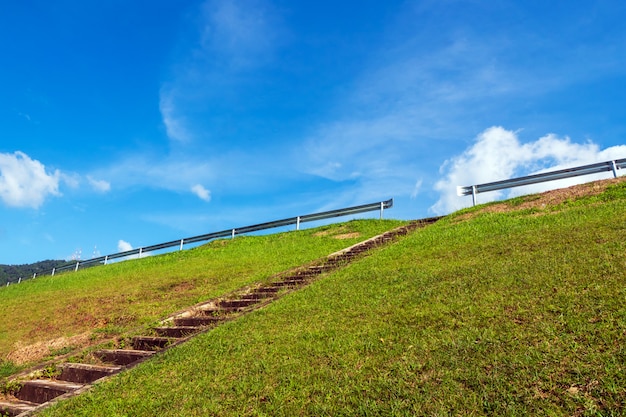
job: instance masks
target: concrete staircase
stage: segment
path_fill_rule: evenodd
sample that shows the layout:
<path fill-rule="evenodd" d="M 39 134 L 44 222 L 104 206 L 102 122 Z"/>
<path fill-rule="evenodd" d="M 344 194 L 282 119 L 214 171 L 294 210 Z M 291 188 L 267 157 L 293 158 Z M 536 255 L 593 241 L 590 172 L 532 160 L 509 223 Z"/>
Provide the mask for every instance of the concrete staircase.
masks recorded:
<path fill-rule="evenodd" d="M 414 222 L 339 251 L 316 263 L 298 268 L 275 276 L 273 282 L 258 285 L 252 288 L 245 288 L 224 299 L 207 301 L 166 319 L 144 336 L 136 336 L 131 339 L 131 346 L 121 349 L 102 349 L 91 352 L 91 360 L 99 364 L 59 363 L 52 373 L 43 377 L 36 372 L 31 374 L 34 378 L 15 381 L 16 390 L 8 399 L 0 401 L 0 415 L 26 417 L 49 405 L 53 402 L 79 394 L 95 383 L 132 367 L 150 358 L 159 352 L 179 344 L 200 333 L 205 332 L 222 323 L 262 307 L 279 298 L 310 283 L 322 274 L 341 268 L 373 248 L 389 243 L 397 237 L 434 222 L 440 218 L 431 218 Z"/>

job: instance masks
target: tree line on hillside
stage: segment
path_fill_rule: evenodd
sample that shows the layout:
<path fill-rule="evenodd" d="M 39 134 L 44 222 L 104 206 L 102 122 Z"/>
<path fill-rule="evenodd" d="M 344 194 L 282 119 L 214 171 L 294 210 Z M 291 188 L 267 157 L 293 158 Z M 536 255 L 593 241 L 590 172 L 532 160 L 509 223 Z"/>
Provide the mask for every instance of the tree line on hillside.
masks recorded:
<path fill-rule="evenodd" d="M 23 280 L 32 278 L 34 274 L 40 274 L 44 273 L 49 274 L 53 269 L 67 264 L 67 261 L 59 260 L 45 260 L 31 264 L 17 265 L 0 265 L 0 285 L 6 285 L 7 281 L 13 283 L 18 282 L 19 278 Z"/>

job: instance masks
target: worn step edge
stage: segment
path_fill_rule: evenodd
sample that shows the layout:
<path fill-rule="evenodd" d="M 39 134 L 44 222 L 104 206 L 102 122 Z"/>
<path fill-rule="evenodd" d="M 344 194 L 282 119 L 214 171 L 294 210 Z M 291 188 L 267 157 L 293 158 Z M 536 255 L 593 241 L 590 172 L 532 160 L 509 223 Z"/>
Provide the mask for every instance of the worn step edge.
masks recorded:
<path fill-rule="evenodd" d="M 61 373 L 56 379 L 59 380 L 84 384 L 91 383 L 106 376 L 114 375 L 122 370 L 122 366 L 115 365 L 111 366 L 74 363 L 64 363 L 59 365 Z"/>
<path fill-rule="evenodd" d="M 39 404 L 27 401 L 19 400 L 14 400 L 9 401 L 5 400 L 0 400 L 0 414 L 7 414 L 11 417 L 17 416 L 28 411 L 34 410 Z"/>
<path fill-rule="evenodd" d="M 39 404 L 42 404 L 62 395 L 76 390 L 83 387 L 85 385 L 73 382 L 53 380 L 28 380 L 21 383 L 21 389 L 14 396 L 20 400 L 27 401 Z"/>
<path fill-rule="evenodd" d="M 224 307 L 229 308 L 227 307 L 242 308 L 247 307 L 257 303 L 259 302 L 256 300 L 249 300 L 237 299 L 235 300 L 227 300 L 219 302 L 218 305 L 220 307 Z"/>
<path fill-rule="evenodd" d="M 155 336 L 133 336 L 132 341 L 133 349 L 140 350 L 150 351 L 163 349 L 175 342 L 176 338 L 169 337 Z"/>
<path fill-rule="evenodd" d="M 163 337 L 182 338 L 188 337 L 193 335 L 203 330 L 202 326 L 172 326 L 168 327 L 157 327 L 153 329 L 158 335 Z"/>
<path fill-rule="evenodd" d="M 124 366 L 130 365 L 147 358 L 155 354 L 155 351 L 150 351 L 126 349 L 104 349 L 93 352 L 93 355 L 106 363 Z"/>

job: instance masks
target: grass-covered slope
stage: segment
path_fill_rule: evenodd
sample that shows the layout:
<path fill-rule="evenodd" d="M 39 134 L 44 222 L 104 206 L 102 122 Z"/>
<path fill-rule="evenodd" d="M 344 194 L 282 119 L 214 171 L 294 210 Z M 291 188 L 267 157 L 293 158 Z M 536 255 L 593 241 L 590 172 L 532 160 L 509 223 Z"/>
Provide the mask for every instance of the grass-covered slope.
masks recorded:
<path fill-rule="evenodd" d="M 361 220 L 312 229 L 266 236 L 243 236 L 230 240 L 221 240 L 193 249 L 87 269 L 51 277 L 43 277 L 0 289 L 0 378 L 13 373 L 20 367 L 91 344 L 101 342 L 103 338 L 118 336 L 137 327 L 146 327 L 173 312 L 202 301 L 223 295 L 249 284 L 265 280 L 274 274 L 322 257 L 404 223 L 391 220 Z"/>
<path fill-rule="evenodd" d="M 605 191 L 588 186 L 593 195 L 579 195 L 557 199 L 532 196 L 457 213 L 365 258 L 261 309 L 202 335 L 100 385 L 89 392 L 44 411 L 44 416 L 81 416 L 346 415 L 624 415 L 626 405 L 626 182 L 615 182 Z"/>

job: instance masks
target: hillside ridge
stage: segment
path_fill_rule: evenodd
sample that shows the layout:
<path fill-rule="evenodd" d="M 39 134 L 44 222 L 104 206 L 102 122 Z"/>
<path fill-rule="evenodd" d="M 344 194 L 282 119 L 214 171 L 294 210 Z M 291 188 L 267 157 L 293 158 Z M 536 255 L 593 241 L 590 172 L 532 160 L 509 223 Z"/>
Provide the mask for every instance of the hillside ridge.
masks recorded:
<path fill-rule="evenodd" d="M 388 244 L 396 238 L 418 228 L 434 223 L 440 218 L 429 218 L 412 222 L 333 253 L 322 259 L 275 275 L 271 282 L 248 286 L 219 298 L 203 302 L 168 317 L 152 329 L 151 334 L 133 337 L 127 341 L 118 341 L 116 348 L 92 350 L 86 357 L 87 363 L 64 362 L 40 364 L 9 379 L 5 384 L 5 395 L 0 394 L 0 412 L 13 416 L 26 417 L 38 412 L 56 402 L 82 393 L 92 385 L 149 359 L 154 355 L 185 342 L 197 335 L 209 331 L 224 322 L 236 319 L 242 315 L 263 307 L 275 300 L 308 284 L 321 275 L 345 266 L 375 247 Z"/>

